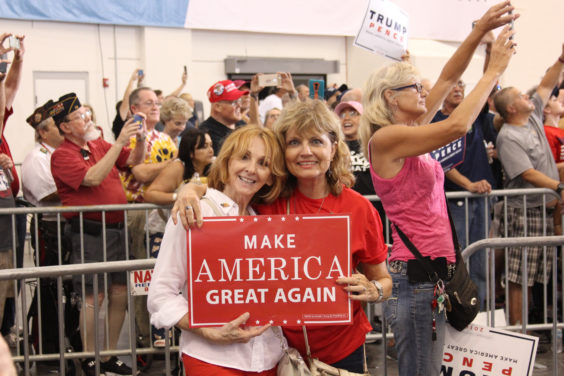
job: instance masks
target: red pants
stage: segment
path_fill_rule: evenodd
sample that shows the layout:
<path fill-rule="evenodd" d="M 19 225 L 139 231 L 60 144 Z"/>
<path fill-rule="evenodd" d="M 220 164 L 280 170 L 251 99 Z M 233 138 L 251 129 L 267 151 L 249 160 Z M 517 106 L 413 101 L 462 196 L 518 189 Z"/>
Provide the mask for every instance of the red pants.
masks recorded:
<path fill-rule="evenodd" d="M 214 365 L 197 359 L 182 353 L 182 358 L 185 369 L 186 376 L 212 375 L 217 376 L 276 376 L 276 371 L 277 367 L 274 367 L 273 369 L 261 372 L 253 372 L 245 371 Z"/>

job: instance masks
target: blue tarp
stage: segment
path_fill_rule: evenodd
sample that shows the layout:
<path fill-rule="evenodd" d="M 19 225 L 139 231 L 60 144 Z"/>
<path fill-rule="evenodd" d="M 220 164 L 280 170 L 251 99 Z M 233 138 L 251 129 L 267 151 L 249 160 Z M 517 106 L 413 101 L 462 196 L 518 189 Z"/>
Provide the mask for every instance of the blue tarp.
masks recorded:
<path fill-rule="evenodd" d="M 153 26 L 168 27 L 184 27 L 189 0 L 64 0 L 0 0 L 0 18 L 24 20 L 33 20 L 56 21 L 84 23 L 124 25 Z"/>

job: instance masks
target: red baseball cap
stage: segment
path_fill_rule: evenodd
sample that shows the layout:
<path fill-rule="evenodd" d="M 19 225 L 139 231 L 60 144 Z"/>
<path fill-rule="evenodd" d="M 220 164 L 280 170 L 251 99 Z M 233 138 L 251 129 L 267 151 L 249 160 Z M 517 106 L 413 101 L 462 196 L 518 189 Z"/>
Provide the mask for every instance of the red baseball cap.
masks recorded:
<path fill-rule="evenodd" d="M 246 82 L 248 81 L 242 80 L 237 80 L 233 81 L 233 82 L 238 89 L 242 86 L 248 83 Z"/>
<path fill-rule="evenodd" d="M 241 96 L 249 93 L 249 91 L 239 91 L 235 83 L 230 80 L 222 80 L 224 81 L 219 81 L 214 84 L 208 89 L 207 94 L 209 101 L 213 103 L 220 101 L 233 101 L 238 100 Z"/>

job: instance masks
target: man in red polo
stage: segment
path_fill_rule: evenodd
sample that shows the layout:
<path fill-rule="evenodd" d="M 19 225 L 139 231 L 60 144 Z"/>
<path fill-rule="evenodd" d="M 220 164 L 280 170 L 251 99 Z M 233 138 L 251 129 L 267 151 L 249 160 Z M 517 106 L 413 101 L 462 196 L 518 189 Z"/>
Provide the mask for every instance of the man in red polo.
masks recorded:
<path fill-rule="evenodd" d="M 65 138 L 64 142 L 54 152 L 51 158 L 51 170 L 63 206 L 123 204 L 127 202 L 116 165 L 121 168 L 141 163 L 144 159 L 145 141 L 144 124 L 141 128 L 131 119 L 126 122 L 114 145 L 103 140 L 91 120 L 91 114 L 83 107 L 75 94 L 71 93 L 60 97 L 49 110 L 50 115 Z M 64 234 L 72 240 L 71 263 L 83 263 L 121 260 L 125 259 L 125 236 L 123 211 L 105 212 L 105 229 L 102 223 L 104 214 L 100 212 L 84 212 L 82 224 L 77 212 L 63 214 L 67 220 Z M 124 319 L 127 301 L 126 274 L 122 273 L 108 273 L 108 317 L 109 349 L 115 349 Z M 85 275 L 86 298 L 80 314 L 80 330 L 85 351 L 95 351 L 95 329 L 93 281 L 93 275 Z M 123 375 L 131 375 L 131 369 L 114 356 L 101 363 L 100 367 L 102 371 Z M 85 375 L 95 375 L 96 364 L 93 358 L 83 360 L 82 367 Z M 103 278 L 99 278 L 98 289 L 98 306 L 102 307 L 104 297 Z M 73 280 L 77 292 L 82 288 L 82 275 L 76 275 Z M 135 149 L 128 148 L 130 137 L 137 136 L 137 143 Z M 105 231 L 105 245 L 103 232 Z"/>

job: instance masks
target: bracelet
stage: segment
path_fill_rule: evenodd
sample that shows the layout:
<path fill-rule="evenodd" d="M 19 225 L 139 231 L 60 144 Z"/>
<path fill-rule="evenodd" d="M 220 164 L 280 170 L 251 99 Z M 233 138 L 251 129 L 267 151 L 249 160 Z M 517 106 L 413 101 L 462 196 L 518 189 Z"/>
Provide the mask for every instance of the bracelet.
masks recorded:
<path fill-rule="evenodd" d="M 257 101 L 258 101 L 259 95 L 257 93 L 253 93 L 249 95 L 251 96 L 251 97 Z"/>
<path fill-rule="evenodd" d="M 176 201 L 177 199 L 177 193 L 175 192 L 173 193 L 172 194 L 172 201 Z"/>
<path fill-rule="evenodd" d="M 564 64 L 564 58 L 560 57 L 558 59 L 560 63 Z"/>

